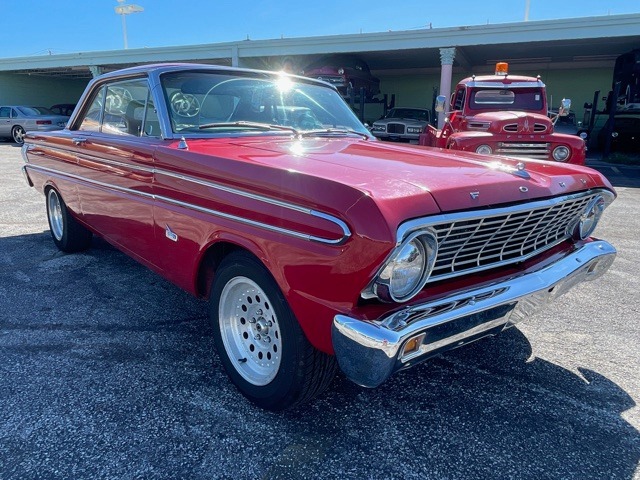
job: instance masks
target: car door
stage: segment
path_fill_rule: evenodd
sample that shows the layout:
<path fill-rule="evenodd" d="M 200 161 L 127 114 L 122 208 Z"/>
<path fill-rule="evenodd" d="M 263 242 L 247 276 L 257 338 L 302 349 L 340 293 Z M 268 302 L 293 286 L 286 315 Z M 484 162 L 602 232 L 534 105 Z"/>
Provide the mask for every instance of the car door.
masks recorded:
<path fill-rule="evenodd" d="M 103 84 L 94 94 L 87 106 L 62 139 L 62 149 L 73 152 L 75 159 L 74 174 L 77 178 L 77 194 L 82 219 L 110 242 L 152 268 L 159 269 L 153 259 L 155 251 L 152 184 L 153 180 L 153 154 L 161 138 L 145 135 L 143 123 L 145 109 L 154 109 L 146 77 Z"/>

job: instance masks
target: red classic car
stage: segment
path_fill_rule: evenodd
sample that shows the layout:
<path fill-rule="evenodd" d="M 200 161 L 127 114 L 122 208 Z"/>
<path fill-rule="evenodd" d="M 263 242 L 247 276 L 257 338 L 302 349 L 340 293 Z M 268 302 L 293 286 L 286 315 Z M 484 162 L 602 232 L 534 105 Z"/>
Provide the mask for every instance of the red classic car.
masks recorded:
<path fill-rule="evenodd" d="M 264 408 L 279 410 L 312 398 L 328 386 L 338 365 L 349 379 L 368 387 L 378 386 L 394 373 L 442 352 L 506 329 L 581 281 L 593 279 L 605 272 L 616 255 L 612 245 L 590 237 L 604 209 L 616 195 L 604 176 L 586 167 L 538 161 L 528 162 L 385 143 L 373 139 L 332 86 L 311 79 L 284 74 L 200 65 L 151 65 L 110 73 L 92 80 L 66 129 L 54 133 L 29 132 L 23 148 L 25 180 L 44 194 L 53 243 L 65 253 L 89 248 L 93 234 L 101 237 L 192 294 L 209 299 L 216 349 L 231 379 L 245 396 Z"/>

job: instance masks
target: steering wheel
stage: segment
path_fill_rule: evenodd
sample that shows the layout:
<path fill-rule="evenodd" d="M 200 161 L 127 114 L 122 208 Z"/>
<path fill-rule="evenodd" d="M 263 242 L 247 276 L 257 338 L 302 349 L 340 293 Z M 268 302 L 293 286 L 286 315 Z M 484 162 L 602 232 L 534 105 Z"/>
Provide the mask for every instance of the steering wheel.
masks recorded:
<path fill-rule="evenodd" d="M 118 87 L 109 87 L 107 95 L 105 109 L 107 113 L 114 114 L 124 114 L 129 103 L 132 99 L 132 95 L 126 88 Z"/>
<path fill-rule="evenodd" d="M 170 98 L 170 105 L 172 110 L 176 115 L 184 117 L 194 117 L 200 112 L 200 103 L 194 95 L 177 91 L 172 94 Z"/>

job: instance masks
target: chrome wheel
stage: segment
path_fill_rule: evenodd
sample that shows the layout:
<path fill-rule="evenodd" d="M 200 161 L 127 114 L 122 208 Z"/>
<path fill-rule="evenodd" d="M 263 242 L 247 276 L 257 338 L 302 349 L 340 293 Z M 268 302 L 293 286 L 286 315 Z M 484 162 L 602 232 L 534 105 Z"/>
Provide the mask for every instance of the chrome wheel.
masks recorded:
<path fill-rule="evenodd" d="M 282 347 L 280 327 L 277 316 L 269 299 L 263 290 L 253 281 L 247 277 L 237 276 L 228 281 L 221 292 L 218 311 L 219 326 L 225 350 L 235 370 L 248 382 L 257 386 L 264 386 L 271 382 L 276 376 L 280 368 Z"/>
<path fill-rule="evenodd" d="M 24 138 L 26 134 L 26 133 L 23 127 L 19 126 L 15 126 L 12 131 L 12 136 L 15 143 L 22 144 L 24 143 Z"/>
<path fill-rule="evenodd" d="M 48 193 L 48 200 L 47 205 L 51 231 L 55 239 L 62 241 L 64 230 L 64 221 L 60 199 L 57 193 L 53 188 Z"/>

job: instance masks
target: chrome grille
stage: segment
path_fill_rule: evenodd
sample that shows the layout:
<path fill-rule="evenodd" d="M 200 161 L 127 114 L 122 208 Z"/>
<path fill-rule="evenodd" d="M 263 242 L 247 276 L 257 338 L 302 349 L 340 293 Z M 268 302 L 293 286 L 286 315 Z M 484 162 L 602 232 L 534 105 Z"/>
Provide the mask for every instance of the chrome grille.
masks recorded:
<path fill-rule="evenodd" d="M 387 133 L 404 134 L 405 132 L 405 125 L 403 124 L 393 123 L 389 123 L 387 126 Z"/>
<path fill-rule="evenodd" d="M 510 208 L 498 209 L 486 211 L 484 215 L 480 212 L 475 212 L 475 217 L 468 214 L 453 214 L 454 221 L 430 225 L 436 235 L 439 246 L 434 268 L 428 281 L 434 281 L 524 260 L 538 254 L 570 237 L 573 229 L 586 206 L 597 194 L 596 193 L 574 197 L 566 197 L 561 201 L 551 202 L 536 202 L 541 205 L 531 208 L 531 204 Z"/>
<path fill-rule="evenodd" d="M 519 142 L 499 142 L 495 153 L 499 155 L 514 156 L 534 159 L 547 160 L 550 158 L 550 144 L 543 142 L 529 142 L 525 143 Z"/>

